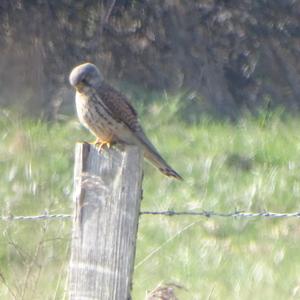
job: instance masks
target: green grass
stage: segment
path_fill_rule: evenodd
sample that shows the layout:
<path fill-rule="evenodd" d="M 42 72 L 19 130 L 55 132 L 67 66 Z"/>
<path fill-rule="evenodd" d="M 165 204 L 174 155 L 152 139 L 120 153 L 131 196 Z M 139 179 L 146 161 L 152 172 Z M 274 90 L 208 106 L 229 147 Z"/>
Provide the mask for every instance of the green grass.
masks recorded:
<path fill-rule="evenodd" d="M 299 198 L 300 192 L 300 120 L 296 117 L 261 114 L 258 118 L 247 116 L 236 123 L 203 119 L 198 124 L 187 123 L 178 117 L 180 108 L 179 100 L 165 98 L 159 102 L 155 102 L 142 109 L 142 122 L 151 139 L 166 159 L 186 180 L 180 182 L 166 178 L 150 165 L 145 165 L 143 210 L 211 210 L 221 212 L 238 210 L 288 212 L 300 210 Z M 161 283 L 175 282 L 186 288 L 178 291 L 179 299 L 295 299 L 300 298 L 299 255 L 299 219 L 265 220 L 250 220 L 175 216 L 171 217 L 153 216 L 142 216 L 140 220 L 133 290 L 133 300 L 144 299 L 147 290 L 151 290 Z M 72 213 L 72 202 L 73 151 L 76 140 L 94 140 L 79 124 L 75 117 L 52 124 L 18 118 L 12 113 L 6 112 L 1 115 L 0 128 L 0 199 L 2 215 L 33 215 L 48 211 L 52 213 Z M 1 222 L 0 257 L 0 299 L 64 299 L 69 252 L 71 221 L 56 221 L 43 222 Z"/>

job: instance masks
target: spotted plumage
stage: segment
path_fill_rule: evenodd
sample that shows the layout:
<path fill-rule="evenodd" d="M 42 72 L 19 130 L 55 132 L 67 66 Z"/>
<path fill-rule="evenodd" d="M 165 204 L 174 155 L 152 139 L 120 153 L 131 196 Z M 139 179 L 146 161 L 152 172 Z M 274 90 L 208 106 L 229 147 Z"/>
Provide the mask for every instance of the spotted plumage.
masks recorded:
<path fill-rule="evenodd" d="M 69 79 L 71 84 L 76 90 L 76 106 L 77 112 L 80 122 L 96 136 L 98 144 L 102 145 L 116 142 L 136 145 L 142 148 L 144 152 L 144 156 L 165 175 L 173 177 L 177 179 L 183 179 L 180 175 L 167 164 L 147 137 L 138 121 L 138 116 L 136 111 L 125 96 L 104 81 L 100 72 L 96 66 L 90 63 L 85 63 L 74 68 L 71 73 Z"/>

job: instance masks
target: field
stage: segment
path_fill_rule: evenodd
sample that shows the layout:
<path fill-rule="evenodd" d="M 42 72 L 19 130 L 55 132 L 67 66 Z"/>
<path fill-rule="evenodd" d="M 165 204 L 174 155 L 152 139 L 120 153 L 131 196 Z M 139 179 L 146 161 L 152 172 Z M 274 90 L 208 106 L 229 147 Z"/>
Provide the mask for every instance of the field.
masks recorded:
<path fill-rule="evenodd" d="M 236 210 L 255 211 L 293 212 L 299 210 L 300 180 L 300 121 L 297 117 L 279 113 L 259 113 L 256 118 L 246 115 L 235 123 L 202 117 L 198 122 L 187 121 L 181 118 L 179 100 L 165 97 L 146 106 L 138 105 L 142 121 L 147 133 L 166 159 L 186 179 L 181 182 L 165 178 L 150 165 L 145 163 L 144 196 L 141 210 L 202 210 L 228 212 Z M 300 263 L 298 258 L 300 250 L 300 228 L 298 219 L 282 219 L 276 220 L 192 217 L 188 216 L 142 216 L 140 220 L 133 289 L 133 300 L 144 299 L 147 290 L 151 290 L 161 283 L 175 283 L 185 287 L 177 291 L 178 299 L 298 299 L 300 295 Z M 78 141 L 94 139 L 79 124 L 75 117 L 61 117 L 59 121 L 52 123 L 20 118 L 14 112 L 2 111 L 0 118 L 0 202 L 2 215 L 36 215 L 46 212 L 72 214 L 72 184 L 74 143 Z M 0 299 L 67 299 L 66 290 L 71 224 L 67 219 L 47 221 L 0 222 L 2 236 L 0 242 Z"/>

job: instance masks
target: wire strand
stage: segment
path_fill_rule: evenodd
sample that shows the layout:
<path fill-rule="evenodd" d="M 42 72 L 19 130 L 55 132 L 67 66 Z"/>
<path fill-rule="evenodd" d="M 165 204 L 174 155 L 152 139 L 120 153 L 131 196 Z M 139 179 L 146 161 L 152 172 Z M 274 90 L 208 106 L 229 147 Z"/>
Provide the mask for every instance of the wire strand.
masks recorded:
<path fill-rule="evenodd" d="M 257 212 L 247 212 L 241 211 L 225 212 L 205 211 L 207 210 L 199 211 L 182 211 L 167 210 L 163 211 L 141 211 L 139 215 L 158 215 L 171 217 L 174 216 L 200 216 L 208 218 L 214 217 L 229 218 L 239 218 L 243 219 L 256 218 L 274 219 L 275 218 L 300 218 L 300 212 L 282 213 L 271 212 L 267 211 Z M 15 216 L 16 215 L 2 216 L 0 217 L 0 221 L 32 221 L 55 220 L 70 220 L 73 216 L 69 214 L 43 214 L 41 215 Z"/>

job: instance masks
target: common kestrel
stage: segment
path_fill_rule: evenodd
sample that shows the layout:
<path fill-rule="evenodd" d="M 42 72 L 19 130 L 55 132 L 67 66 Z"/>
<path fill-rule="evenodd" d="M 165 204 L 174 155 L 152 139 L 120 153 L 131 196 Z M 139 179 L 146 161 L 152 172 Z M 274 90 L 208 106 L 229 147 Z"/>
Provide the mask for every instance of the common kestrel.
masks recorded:
<path fill-rule="evenodd" d="M 183 179 L 178 173 L 167 164 L 147 137 L 139 123 L 137 113 L 125 96 L 105 82 L 99 70 L 94 64 L 88 63 L 84 63 L 76 67 L 71 71 L 69 79 L 70 83 L 76 90 L 76 106 L 77 112 L 80 122 L 96 136 L 96 143 L 101 149 L 104 144 L 108 146 L 112 143 L 121 143 L 137 145 L 143 149 L 145 157 L 164 174 L 178 179 Z"/>

